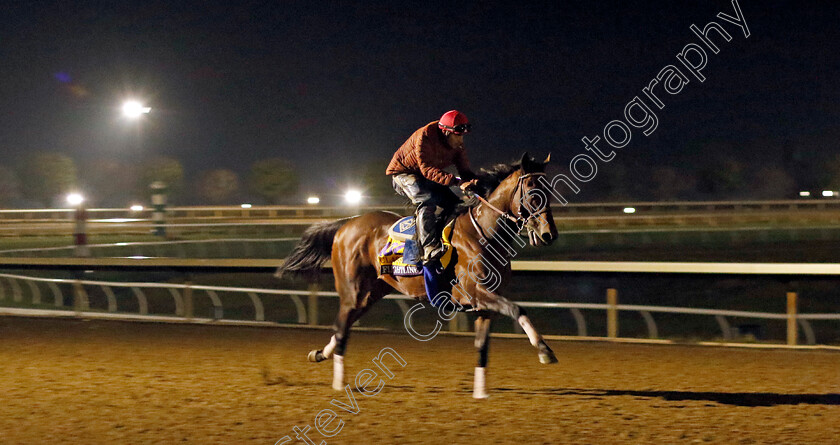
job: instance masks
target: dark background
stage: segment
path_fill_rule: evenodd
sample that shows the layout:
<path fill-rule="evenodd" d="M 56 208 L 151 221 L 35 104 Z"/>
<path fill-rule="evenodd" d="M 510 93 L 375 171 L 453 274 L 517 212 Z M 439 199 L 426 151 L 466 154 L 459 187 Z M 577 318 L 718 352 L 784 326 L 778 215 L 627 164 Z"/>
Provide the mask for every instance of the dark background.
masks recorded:
<path fill-rule="evenodd" d="M 735 15 L 729 1 L 482 2 L 400 3 L 281 1 L 145 1 L 4 2 L 0 14 L 0 164 L 13 164 L 33 151 L 60 151 L 81 162 L 99 158 L 138 162 L 155 155 L 173 156 L 183 163 L 188 177 L 208 168 L 230 168 L 244 175 L 254 161 L 270 157 L 289 158 L 301 172 L 301 195 L 359 183 L 359 172 L 374 162 L 384 164 L 412 131 L 454 107 L 468 114 L 475 128 L 465 141 L 474 166 L 516 159 L 526 150 L 543 158 L 549 151 L 561 167 L 584 148 L 579 138 L 600 134 L 606 122 L 621 118 L 624 107 L 689 42 L 700 43 L 688 27 L 716 20 L 734 37 L 730 43 L 717 40 L 722 52 L 710 55 L 704 84 L 692 78 L 681 94 L 664 98 L 666 108 L 657 112 L 660 127 L 647 138 L 639 132 L 575 199 L 656 199 L 648 182 L 655 166 L 669 167 L 695 183 L 681 198 L 787 198 L 799 188 L 831 186 L 839 133 L 840 87 L 837 81 L 840 4 L 832 1 L 740 1 L 751 35 L 747 39 L 737 27 L 716 18 L 718 12 Z M 154 109 L 142 122 L 124 122 L 118 108 L 125 97 L 139 97 Z M 793 183 L 780 190 L 758 193 L 767 167 L 783 171 Z M 742 185 L 726 188 L 705 177 L 734 162 Z"/>

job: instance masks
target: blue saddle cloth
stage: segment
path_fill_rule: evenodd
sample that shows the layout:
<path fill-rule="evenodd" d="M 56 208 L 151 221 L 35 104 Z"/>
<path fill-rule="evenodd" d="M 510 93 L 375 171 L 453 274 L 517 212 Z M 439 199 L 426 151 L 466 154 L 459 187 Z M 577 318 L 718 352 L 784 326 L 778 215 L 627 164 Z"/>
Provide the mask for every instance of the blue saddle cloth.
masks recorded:
<path fill-rule="evenodd" d="M 454 264 L 452 260 L 453 254 L 451 250 L 440 260 L 425 265 L 421 264 L 422 253 L 420 247 L 413 240 L 416 229 L 415 221 L 413 216 L 408 216 L 400 219 L 389 228 L 389 241 L 379 253 L 380 267 L 380 273 L 396 276 L 412 276 L 423 275 L 427 295 L 433 307 L 439 307 L 448 300 L 440 298 L 434 298 L 441 292 L 451 292 L 454 279 Z M 448 245 L 451 237 L 452 223 L 444 229 L 443 242 Z"/>
<path fill-rule="evenodd" d="M 404 240 L 413 238 L 416 232 L 415 218 L 412 216 L 407 216 L 400 219 L 389 228 L 389 235 L 396 239 Z"/>
<path fill-rule="evenodd" d="M 389 228 L 389 236 L 394 239 L 403 241 L 404 243 L 402 262 L 407 265 L 420 266 L 422 257 L 422 251 L 414 239 L 416 232 L 415 218 L 412 216 L 407 216 L 400 219 Z M 410 272 L 406 275 L 415 275 L 420 273 L 413 273 Z"/>
<path fill-rule="evenodd" d="M 412 238 L 415 230 L 413 217 L 406 217 L 399 220 L 390 227 L 388 233 L 389 236 L 386 245 L 380 250 L 378 259 L 380 266 L 380 274 L 384 275 L 403 276 L 414 276 L 423 274 L 420 262 L 422 257 L 419 247 Z"/>

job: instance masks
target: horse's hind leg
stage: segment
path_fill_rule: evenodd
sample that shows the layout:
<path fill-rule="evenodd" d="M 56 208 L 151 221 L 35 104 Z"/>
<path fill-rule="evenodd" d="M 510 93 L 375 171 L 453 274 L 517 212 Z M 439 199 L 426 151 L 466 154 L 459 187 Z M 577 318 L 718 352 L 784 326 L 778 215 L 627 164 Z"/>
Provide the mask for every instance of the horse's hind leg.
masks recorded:
<path fill-rule="evenodd" d="M 343 356 L 343 351 L 346 346 L 346 334 L 348 323 L 352 326 L 352 321 L 349 321 L 355 304 L 355 297 L 359 285 L 347 277 L 347 272 L 333 261 L 334 284 L 340 300 L 339 310 L 333 325 L 333 335 L 330 339 L 329 343 L 321 350 L 313 350 L 308 353 L 308 360 L 311 362 L 320 362 L 331 358 L 341 342 L 341 350 L 337 353 Z"/>
<path fill-rule="evenodd" d="M 333 326 L 333 334 L 328 343 L 323 349 L 310 351 L 308 355 L 308 361 L 317 363 L 332 358 L 341 342 L 342 346 L 338 354 L 343 356 L 343 351 L 346 346 L 347 337 L 345 328 L 348 324 L 353 325 L 350 320 L 353 313 L 352 308 L 341 306 Z M 342 340 L 340 343 L 338 338 Z"/>
<path fill-rule="evenodd" d="M 492 321 L 491 317 L 479 315 L 475 322 L 475 329 L 476 335 L 475 342 L 475 346 L 478 352 L 478 362 L 475 370 L 474 379 L 473 398 L 478 399 L 482 399 L 490 397 L 486 390 L 486 368 L 488 360 L 488 355 L 490 335 L 490 330 Z"/>
<path fill-rule="evenodd" d="M 332 387 L 336 390 L 342 390 L 344 387 L 344 356 L 350 332 L 350 328 L 357 317 L 355 313 L 357 311 L 351 307 L 347 307 L 343 303 L 336 320 L 335 333 L 330 344 L 335 343 L 333 362 L 333 378 Z"/>
<path fill-rule="evenodd" d="M 350 327 L 358 317 L 358 311 L 351 306 L 342 304 L 337 315 L 333 328 L 334 334 L 323 350 L 313 350 L 307 355 L 310 362 L 318 362 L 333 358 L 333 378 L 332 387 L 337 390 L 342 390 L 344 386 L 344 366 L 343 359 L 349 337 Z"/>
<path fill-rule="evenodd" d="M 332 387 L 337 390 L 344 390 L 344 357 L 351 327 L 372 305 L 386 294 L 389 288 L 386 284 L 377 280 L 375 275 L 362 273 L 358 280 L 351 283 L 347 281 L 336 279 L 336 284 L 341 300 L 341 305 L 334 326 L 334 335 L 322 351 L 310 351 L 309 360 L 315 363 L 333 357 L 333 380 Z"/>
<path fill-rule="evenodd" d="M 307 357 L 310 362 L 317 363 L 332 358 L 338 344 L 337 334 L 340 330 L 343 331 L 343 326 L 345 326 L 350 316 L 350 310 L 341 307 L 337 315 L 336 320 L 333 326 L 333 334 L 328 344 L 323 349 L 310 351 Z M 346 348 L 346 338 L 344 344 Z"/>

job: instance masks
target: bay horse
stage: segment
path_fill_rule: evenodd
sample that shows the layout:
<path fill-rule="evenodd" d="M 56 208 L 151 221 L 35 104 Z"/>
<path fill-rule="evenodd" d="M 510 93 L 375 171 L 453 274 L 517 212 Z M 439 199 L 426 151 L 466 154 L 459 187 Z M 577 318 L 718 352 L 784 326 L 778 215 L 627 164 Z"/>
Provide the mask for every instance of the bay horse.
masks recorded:
<path fill-rule="evenodd" d="M 519 162 L 499 165 L 479 173 L 479 185 L 487 198 L 459 210 L 451 235 L 451 241 L 458 292 L 440 293 L 455 307 L 467 307 L 477 315 L 475 322 L 475 343 L 478 353 L 478 363 L 475 369 L 473 397 L 479 399 L 488 397 L 485 380 L 491 322 L 499 313 L 517 321 L 527 335 L 531 344 L 539 350 L 540 363 L 557 363 L 555 355 L 534 327 L 522 308 L 502 295 L 511 274 L 511 259 L 516 253 L 512 246 L 514 241 L 526 245 L 518 236 L 522 228 L 526 229 L 532 246 L 549 245 L 558 235 L 551 211 L 544 176 L 550 155 L 543 162 L 535 161 L 526 152 Z M 419 300 L 436 298 L 426 295 L 423 275 L 402 277 L 381 274 L 377 255 L 387 242 L 389 227 L 402 217 L 396 213 L 377 211 L 358 216 L 314 225 L 306 230 L 300 241 L 275 275 L 279 277 L 288 272 L 303 274 L 319 271 L 324 261 L 331 259 L 336 289 L 340 297 L 340 307 L 334 325 L 334 334 L 324 349 L 311 351 L 307 357 L 313 363 L 333 358 L 333 389 L 344 390 L 344 357 L 351 327 L 370 307 L 389 293 L 396 292 L 411 296 Z"/>

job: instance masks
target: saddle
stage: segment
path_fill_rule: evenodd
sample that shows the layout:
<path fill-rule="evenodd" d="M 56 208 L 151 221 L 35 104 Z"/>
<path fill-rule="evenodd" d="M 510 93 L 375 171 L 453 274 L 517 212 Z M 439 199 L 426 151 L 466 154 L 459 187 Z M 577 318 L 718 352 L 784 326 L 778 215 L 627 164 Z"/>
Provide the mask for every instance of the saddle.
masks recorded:
<path fill-rule="evenodd" d="M 406 216 L 395 222 L 388 230 L 388 239 L 385 246 L 379 252 L 378 260 L 380 267 L 380 275 L 407 276 L 415 276 L 424 274 L 421 262 L 422 250 L 414 239 L 416 228 L 414 216 Z M 445 269 L 452 260 L 453 250 L 450 240 L 455 221 L 453 217 L 444 227 L 442 231 L 442 244 L 447 246 L 447 250 L 440 259 L 441 266 Z"/>
<path fill-rule="evenodd" d="M 388 230 L 389 237 L 385 247 L 379 252 L 380 275 L 407 276 L 416 276 L 423 275 L 427 296 L 432 306 L 437 308 L 446 303 L 444 299 L 434 298 L 440 291 L 451 292 L 455 277 L 452 262 L 455 248 L 450 244 L 455 221 L 454 215 L 447 223 L 442 231 L 442 244 L 447 246 L 447 250 L 438 262 L 424 266 L 420 263 L 421 253 L 413 238 L 416 229 L 413 215 L 399 219 Z M 458 306 L 458 311 L 471 311 L 476 310 L 471 305 Z"/>

